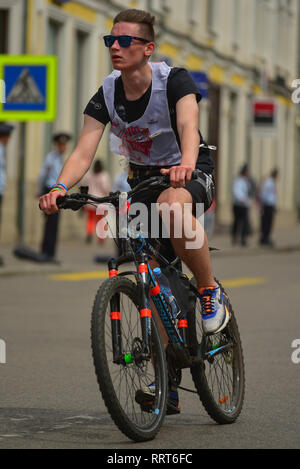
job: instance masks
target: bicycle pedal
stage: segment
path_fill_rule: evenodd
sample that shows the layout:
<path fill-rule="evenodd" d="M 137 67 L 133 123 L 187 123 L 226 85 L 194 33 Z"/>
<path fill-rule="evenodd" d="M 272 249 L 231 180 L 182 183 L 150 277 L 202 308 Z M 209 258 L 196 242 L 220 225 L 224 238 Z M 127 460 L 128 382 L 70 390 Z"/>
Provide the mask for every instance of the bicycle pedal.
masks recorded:
<path fill-rule="evenodd" d="M 157 415 L 157 408 L 155 411 L 154 404 L 154 398 L 146 400 L 145 399 L 145 394 L 141 391 L 137 391 L 135 398 L 135 401 L 139 404 L 142 411 L 144 412 L 151 413 L 156 413 Z"/>
<path fill-rule="evenodd" d="M 142 391 L 143 390 L 137 390 L 135 396 L 135 400 L 138 404 L 143 405 L 145 404 L 150 405 L 150 404 L 153 405 L 155 399 L 155 395 L 151 396 L 149 392 L 149 394 Z"/>
<path fill-rule="evenodd" d="M 140 404 L 141 410 L 144 412 L 151 413 L 155 412 L 154 411 L 153 403 L 147 405 L 147 403 L 143 403 L 145 404 Z"/>

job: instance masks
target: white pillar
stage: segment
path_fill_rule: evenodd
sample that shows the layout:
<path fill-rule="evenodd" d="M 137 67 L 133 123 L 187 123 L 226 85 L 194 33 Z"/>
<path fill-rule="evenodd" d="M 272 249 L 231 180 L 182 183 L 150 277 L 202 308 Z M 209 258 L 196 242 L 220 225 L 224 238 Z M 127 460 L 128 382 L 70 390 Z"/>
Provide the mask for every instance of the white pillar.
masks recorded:
<path fill-rule="evenodd" d="M 237 115 L 236 122 L 235 145 L 235 163 L 234 165 L 236 173 L 246 161 L 246 155 L 247 133 L 246 128 L 247 124 L 248 112 L 248 103 L 247 96 L 243 89 L 239 89 L 237 96 Z"/>
<path fill-rule="evenodd" d="M 230 215 L 231 205 L 231 191 L 229 177 L 229 171 L 231 171 L 230 164 L 230 156 L 229 152 L 231 152 L 230 146 L 229 131 L 230 96 L 230 91 L 228 87 L 224 86 L 221 88 L 220 109 L 220 119 L 219 142 L 219 160 L 218 183 L 218 198 L 217 202 L 218 206 L 218 218 L 220 222 L 227 222 Z"/>

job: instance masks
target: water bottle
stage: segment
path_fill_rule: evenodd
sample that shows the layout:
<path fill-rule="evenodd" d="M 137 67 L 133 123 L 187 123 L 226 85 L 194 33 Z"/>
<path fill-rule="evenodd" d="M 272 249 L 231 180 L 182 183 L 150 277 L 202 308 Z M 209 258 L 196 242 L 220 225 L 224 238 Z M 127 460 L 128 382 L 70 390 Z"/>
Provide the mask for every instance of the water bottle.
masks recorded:
<path fill-rule="evenodd" d="M 157 282 L 158 282 L 160 289 L 161 292 L 166 302 L 170 307 L 173 317 L 176 318 L 179 311 L 179 309 L 175 298 L 171 290 L 169 282 L 167 277 L 164 275 L 159 267 L 153 269 L 153 273 Z"/>

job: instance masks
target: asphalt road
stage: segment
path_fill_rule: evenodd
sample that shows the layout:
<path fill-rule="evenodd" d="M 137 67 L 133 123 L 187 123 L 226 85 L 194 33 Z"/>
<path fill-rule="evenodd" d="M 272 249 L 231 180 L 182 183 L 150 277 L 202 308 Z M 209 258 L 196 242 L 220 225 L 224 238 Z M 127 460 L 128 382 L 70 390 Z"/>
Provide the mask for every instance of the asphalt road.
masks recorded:
<path fill-rule="evenodd" d="M 244 351 L 246 370 L 246 392 L 243 410 L 236 424 L 224 426 L 216 425 L 206 413 L 196 395 L 181 391 L 180 398 L 182 411 L 180 415 L 166 417 L 163 427 L 154 441 L 138 444 L 131 442 L 115 426 L 107 413 L 97 385 L 91 358 L 90 339 L 90 316 L 94 295 L 101 280 L 76 277 L 72 279 L 53 279 L 49 274 L 4 277 L 0 279 L 1 316 L 0 321 L 0 338 L 6 343 L 6 364 L 0 364 L 1 389 L 0 420 L 0 448 L 106 448 L 113 453 L 120 448 L 135 452 L 141 449 L 177 449 L 183 451 L 194 448 L 300 448 L 300 408 L 299 404 L 300 364 L 292 362 L 292 356 L 300 358 L 300 351 L 292 348 L 293 341 L 300 338 L 300 316 L 299 312 L 300 286 L 300 252 L 270 254 L 218 257 L 215 253 L 213 261 L 215 275 L 224 282 L 230 295 L 238 320 Z M 184 370 L 182 386 L 191 386 L 189 371 Z"/>

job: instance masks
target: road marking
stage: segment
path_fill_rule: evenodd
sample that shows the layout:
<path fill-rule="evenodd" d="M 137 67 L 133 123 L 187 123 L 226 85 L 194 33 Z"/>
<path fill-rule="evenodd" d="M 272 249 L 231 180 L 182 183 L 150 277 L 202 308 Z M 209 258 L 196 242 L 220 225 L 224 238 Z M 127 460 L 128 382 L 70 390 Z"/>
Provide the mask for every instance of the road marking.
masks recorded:
<path fill-rule="evenodd" d="M 222 285 L 227 288 L 234 288 L 246 286 L 262 284 L 267 282 L 267 278 L 263 277 L 246 277 L 242 278 L 230 279 L 222 281 L 221 280 Z"/>
<path fill-rule="evenodd" d="M 53 280 L 62 281 L 78 281 L 96 279 L 103 279 L 108 278 L 108 272 L 106 271 L 91 271 L 87 272 L 82 272 L 66 274 L 58 274 L 52 275 L 49 277 Z"/>
<path fill-rule="evenodd" d="M 89 271 L 87 272 L 82 272 L 66 274 L 57 274 L 49 276 L 51 279 L 57 281 L 68 281 L 75 282 L 88 280 L 99 279 L 104 279 L 108 278 L 108 271 Z M 236 288 L 246 286 L 257 285 L 262 284 L 267 282 L 267 278 L 263 277 L 243 277 L 237 278 L 224 280 L 220 281 L 225 288 Z"/>

